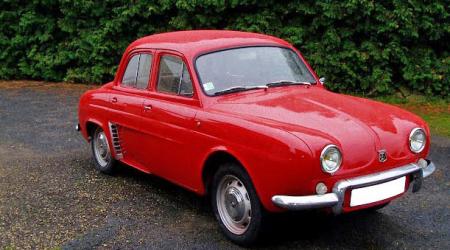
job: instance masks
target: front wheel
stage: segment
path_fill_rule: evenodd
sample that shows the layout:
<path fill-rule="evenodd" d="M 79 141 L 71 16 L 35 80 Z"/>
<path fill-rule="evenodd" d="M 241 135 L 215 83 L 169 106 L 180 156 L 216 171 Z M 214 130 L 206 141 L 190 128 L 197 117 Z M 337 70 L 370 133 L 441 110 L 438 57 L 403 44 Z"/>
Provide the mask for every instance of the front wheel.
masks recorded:
<path fill-rule="evenodd" d="M 104 131 L 99 127 L 97 127 L 92 136 L 91 143 L 91 147 L 94 160 L 95 166 L 99 171 L 107 174 L 111 174 L 115 171 L 116 165 L 116 160 L 112 156 L 107 137 Z"/>
<path fill-rule="evenodd" d="M 263 230 L 265 212 L 260 202 L 249 176 L 239 165 L 230 163 L 220 167 L 213 177 L 211 197 L 212 195 L 212 206 L 216 217 L 223 232 L 229 239 L 237 244 L 245 246 L 251 245 L 257 241 Z"/>

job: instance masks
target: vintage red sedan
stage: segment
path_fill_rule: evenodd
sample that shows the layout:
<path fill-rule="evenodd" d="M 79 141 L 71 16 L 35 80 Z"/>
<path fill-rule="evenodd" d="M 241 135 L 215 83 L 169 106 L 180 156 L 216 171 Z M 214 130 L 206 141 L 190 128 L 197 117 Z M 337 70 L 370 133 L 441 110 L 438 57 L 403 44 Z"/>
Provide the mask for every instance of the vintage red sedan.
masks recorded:
<path fill-rule="evenodd" d="M 125 51 L 114 80 L 98 89 L 86 92 L 81 98 L 79 106 L 79 122 L 77 128 L 91 145 L 96 168 L 102 172 L 111 174 L 119 161 L 145 172 L 157 175 L 201 195 L 210 195 L 214 213 L 224 234 L 233 241 L 243 245 L 250 244 L 256 240 L 264 228 L 267 214 L 289 210 L 322 209 L 338 214 L 363 209 L 378 209 L 406 192 L 411 185 L 414 192 L 420 189 L 423 177 L 429 176 L 436 167 L 426 158 L 430 148 L 430 132 L 426 123 L 419 117 L 399 108 L 370 100 L 329 92 L 297 49 L 287 42 L 271 36 L 246 32 L 210 31 L 183 31 L 152 35 L 136 40 Z"/>

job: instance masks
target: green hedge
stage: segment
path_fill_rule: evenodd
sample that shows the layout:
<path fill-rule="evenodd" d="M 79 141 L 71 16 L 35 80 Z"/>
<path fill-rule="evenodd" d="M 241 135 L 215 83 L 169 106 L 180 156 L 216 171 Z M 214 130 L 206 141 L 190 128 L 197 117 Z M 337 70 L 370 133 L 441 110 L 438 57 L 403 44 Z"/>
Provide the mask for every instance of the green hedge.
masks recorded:
<path fill-rule="evenodd" d="M 404 89 L 437 96 L 450 96 L 449 69 L 450 61 L 449 50 L 450 38 L 449 1 L 425 1 L 413 0 L 405 1 L 347 0 L 338 1 L 322 0 L 317 1 L 209 0 L 191 0 L 129 1 L 121 0 L 89 1 L 53 0 L 7 1 L 3 0 L 0 4 L 0 79 L 40 79 L 52 81 L 66 81 L 96 83 L 108 81 L 112 79 L 123 51 L 130 42 L 142 36 L 167 31 L 193 29 L 228 29 L 260 32 L 284 38 L 298 47 L 320 75 L 327 77 L 330 87 L 335 90 L 370 95 L 390 94 L 400 89 Z"/>

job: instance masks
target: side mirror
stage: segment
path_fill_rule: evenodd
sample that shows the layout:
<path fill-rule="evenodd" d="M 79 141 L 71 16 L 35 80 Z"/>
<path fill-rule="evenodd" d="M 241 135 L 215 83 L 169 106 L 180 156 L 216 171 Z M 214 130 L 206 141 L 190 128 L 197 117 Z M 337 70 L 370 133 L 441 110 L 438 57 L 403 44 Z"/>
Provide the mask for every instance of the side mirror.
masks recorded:
<path fill-rule="evenodd" d="M 326 80 L 326 78 L 325 77 L 321 77 L 320 79 L 319 77 L 319 81 L 323 86 L 325 84 Z"/>

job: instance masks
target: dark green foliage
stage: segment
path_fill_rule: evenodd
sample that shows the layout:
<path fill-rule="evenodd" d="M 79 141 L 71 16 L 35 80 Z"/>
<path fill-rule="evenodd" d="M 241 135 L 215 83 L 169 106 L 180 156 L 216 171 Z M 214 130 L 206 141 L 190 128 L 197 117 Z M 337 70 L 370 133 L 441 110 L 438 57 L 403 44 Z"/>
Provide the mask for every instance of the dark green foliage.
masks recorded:
<path fill-rule="evenodd" d="M 124 50 L 129 43 L 142 36 L 167 31 L 191 29 L 228 29 L 260 32 L 284 38 L 298 47 L 319 74 L 327 77 L 329 85 L 333 90 L 370 95 L 390 94 L 401 88 L 437 96 L 450 96 L 449 67 L 450 63 L 449 46 L 450 42 L 449 1 L 430 1 L 406 0 L 383 1 L 365 0 L 321 1 L 193 0 L 128 1 L 111 0 L 99 1 L 81 0 L 77 1 L 63 0 L 3 1 L 0 4 L 0 79 L 18 79 L 22 78 L 97 83 L 111 80 Z"/>

